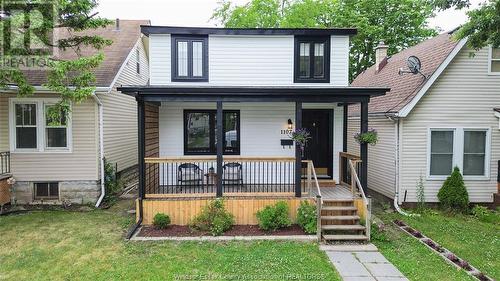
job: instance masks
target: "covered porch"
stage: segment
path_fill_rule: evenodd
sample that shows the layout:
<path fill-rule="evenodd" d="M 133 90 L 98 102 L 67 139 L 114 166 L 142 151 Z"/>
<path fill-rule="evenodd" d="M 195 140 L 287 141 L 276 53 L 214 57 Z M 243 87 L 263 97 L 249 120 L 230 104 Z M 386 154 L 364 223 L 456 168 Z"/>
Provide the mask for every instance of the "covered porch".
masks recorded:
<path fill-rule="evenodd" d="M 295 212 L 300 201 L 307 200 L 318 202 L 318 198 L 329 199 L 359 199 L 367 185 L 367 144 L 360 144 L 360 156 L 347 156 L 347 114 L 349 104 L 359 103 L 361 110 L 361 132 L 368 132 L 368 104 L 372 96 L 382 95 L 388 90 L 383 88 L 325 87 L 311 86 L 273 87 L 180 86 L 120 87 L 120 91 L 135 96 L 138 104 L 139 152 L 139 184 L 138 221 L 151 222 L 143 215 L 152 216 L 152 205 L 170 201 L 202 201 L 223 197 L 227 199 L 229 209 L 236 208 L 234 212 L 246 212 L 241 216 L 248 218 L 237 222 L 244 224 L 255 223 L 255 211 L 278 200 L 287 200 L 292 208 L 291 212 Z M 331 111 L 330 124 L 317 130 L 325 134 L 311 136 L 317 140 L 333 139 L 324 145 L 316 142 L 309 147 L 318 148 L 316 152 L 308 150 L 304 152 L 287 136 L 292 130 L 309 126 L 317 126 L 319 119 L 303 114 L 307 111 L 324 111 L 326 118 Z M 192 118 L 206 115 L 207 125 L 214 127 L 206 136 L 207 147 L 211 145 L 214 149 L 204 148 L 197 154 L 187 149 L 188 144 L 202 141 L 190 141 L 190 137 L 197 134 L 201 121 Z M 227 113 L 238 112 L 238 122 L 229 124 Z M 195 214 L 185 210 L 187 218 L 178 220 L 183 223 Z M 229 200 L 236 200 L 240 207 L 234 207 Z M 180 205 L 171 210 L 185 208 L 190 205 Z M 314 161 L 319 155 L 326 156 L 323 160 Z M 195 127 L 191 132 L 188 126 Z"/>

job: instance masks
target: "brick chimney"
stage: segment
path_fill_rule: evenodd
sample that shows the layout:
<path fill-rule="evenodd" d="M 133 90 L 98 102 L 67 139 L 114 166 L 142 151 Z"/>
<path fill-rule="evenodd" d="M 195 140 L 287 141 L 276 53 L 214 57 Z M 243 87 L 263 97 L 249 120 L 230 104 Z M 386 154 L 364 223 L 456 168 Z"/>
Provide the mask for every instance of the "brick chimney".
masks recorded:
<path fill-rule="evenodd" d="M 378 45 L 375 49 L 375 56 L 376 62 L 375 60 L 376 72 L 378 73 L 387 63 L 387 51 L 389 46 L 385 45 L 386 44 L 382 41 L 380 41 Z"/>

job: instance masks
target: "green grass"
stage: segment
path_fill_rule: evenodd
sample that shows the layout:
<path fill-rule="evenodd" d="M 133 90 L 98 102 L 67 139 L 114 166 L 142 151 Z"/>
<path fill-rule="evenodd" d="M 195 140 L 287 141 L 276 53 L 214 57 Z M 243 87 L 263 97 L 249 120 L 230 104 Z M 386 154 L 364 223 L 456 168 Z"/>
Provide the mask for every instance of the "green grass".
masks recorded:
<path fill-rule="evenodd" d="M 379 211 L 375 215 L 385 222 L 385 230 L 376 235 L 380 239 L 374 239 L 373 243 L 377 246 L 384 256 L 393 263 L 411 280 L 474 280 L 465 273 L 448 264 L 440 257 L 414 238 L 394 227 L 391 221 L 397 218 L 404 221 L 439 243 L 484 272 L 491 277 L 499 280 L 500 260 L 500 230 L 499 225 L 481 222 L 469 216 L 457 215 L 451 216 L 437 211 L 427 212 L 420 217 L 404 217 L 397 214 L 389 214 Z"/>
<path fill-rule="evenodd" d="M 482 222 L 471 216 L 456 214 L 450 214 L 434 211 L 428 211 L 421 215 L 421 217 L 404 218 L 404 221 L 431 238 L 460 257 L 466 260 L 483 272 L 496 280 L 500 280 L 500 224 Z"/>
<path fill-rule="evenodd" d="M 132 219 L 115 210 L 106 211 L 98 210 L 89 212 L 46 211 L 0 217 L 0 280 L 174 280 L 177 275 L 190 275 L 195 280 L 204 280 L 211 275 L 216 281 L 228 276 L 257 276 L 256 280 L 285 280 L 280 275 L 299 276 L 314 273 L 316 277 L 308 280 L 341 280 L 330 264 L 325 254 L 318 249 L 317 245 L 312 243 L 278 242 L 265 241 L 259 242 L 229 242 L 225 243 L 197 242 L 125 242 L 122 235 Z"/>

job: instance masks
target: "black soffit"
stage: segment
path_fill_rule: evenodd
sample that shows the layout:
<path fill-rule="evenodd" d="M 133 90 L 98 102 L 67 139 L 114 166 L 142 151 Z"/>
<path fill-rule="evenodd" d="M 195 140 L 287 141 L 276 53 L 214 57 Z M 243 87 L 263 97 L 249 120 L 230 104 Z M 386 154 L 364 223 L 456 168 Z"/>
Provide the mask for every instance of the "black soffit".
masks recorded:
<path fill-rule="evenodd" d="M 347 35 L 352 36 L 357 34 L 357 29 L 353 28 L 331 28 L 327 29 L 317 28 L 222 28 L 200 27 L 186 27 L 164 26 L 159 26 L 141 25 L 141 32 L 147 36 L 151 34 L 168 34 L 191 35 L 303 35 L 317 36 L 334 35 Z"/>

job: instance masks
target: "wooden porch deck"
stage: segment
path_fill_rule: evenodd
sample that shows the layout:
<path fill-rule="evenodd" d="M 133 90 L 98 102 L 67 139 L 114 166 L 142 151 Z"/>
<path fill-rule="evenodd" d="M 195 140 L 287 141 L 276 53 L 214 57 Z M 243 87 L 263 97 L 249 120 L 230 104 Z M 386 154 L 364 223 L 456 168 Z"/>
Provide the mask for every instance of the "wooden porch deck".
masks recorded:
<path fill-rule="evenodd" d="M 348 199 L 354 199 L 358 198 L 354 196 L 349 188 L 343 185 L 339 184 L 338 184 L 334 186 L 322 186 L 320 187 L 322 198 L 325 199 L 343 200 Z M 312 189 L 312 194 L 314 197 L 318 194 L 317 193 L 316 189 Z"/>

